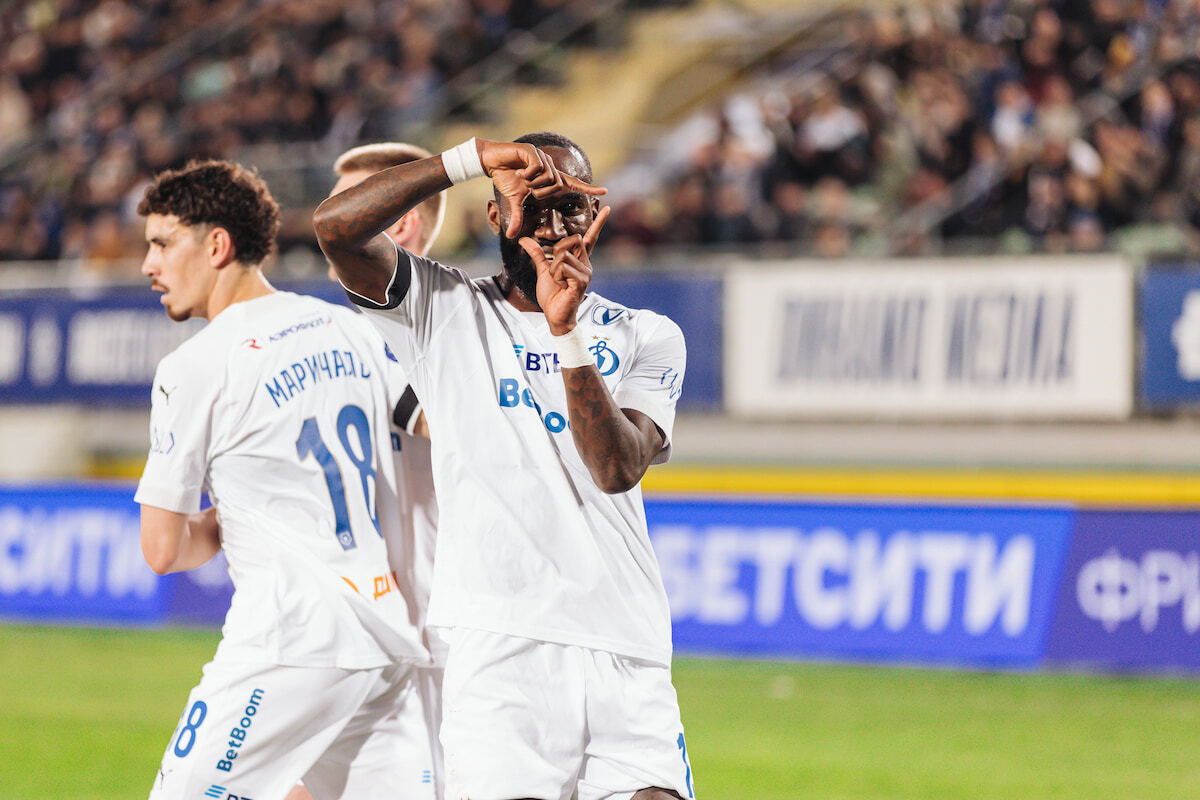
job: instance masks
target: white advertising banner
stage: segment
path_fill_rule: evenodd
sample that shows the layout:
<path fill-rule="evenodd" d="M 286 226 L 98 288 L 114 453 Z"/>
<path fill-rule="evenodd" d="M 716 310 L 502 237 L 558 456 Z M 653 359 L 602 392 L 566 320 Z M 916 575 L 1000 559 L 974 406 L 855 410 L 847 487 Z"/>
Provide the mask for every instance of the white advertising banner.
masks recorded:
<path fill-rule="evenodd" d="M 1111 256 L 947 259 L 836 263 L 796 261 L 751 264 L 728 272 L 725 296 L 725 407 L 734 414 L 761 417 L 1048 419 L 1122 419 L 1132 413 L 1133 269 L 1123 258 Z"/>

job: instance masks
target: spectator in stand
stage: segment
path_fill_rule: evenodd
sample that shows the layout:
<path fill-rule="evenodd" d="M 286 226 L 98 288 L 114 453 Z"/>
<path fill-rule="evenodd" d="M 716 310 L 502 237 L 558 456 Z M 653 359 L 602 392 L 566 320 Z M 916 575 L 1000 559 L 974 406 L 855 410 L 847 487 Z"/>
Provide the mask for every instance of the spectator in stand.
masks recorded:
<path fill-rule="evenodd" d="M 805 154 L 810 173 L 815 177 L 834 175 L 847 182 L 858 183 L 866 178 L 869 164 L 866 154 L 867 132 L 861 117 L 844 102 L 840 94 L 840 88 L 831 80 L 822 80 L 814 90 L 811 105 L 800 128 L 801 152 Z"/>
<path fill-rule="evenodd" d="M 773 211 L 773 224 L 766 238 L 784 242 L 801 242 L 809 237 L 812 227 L 812 220 L 809 214 L 808 203 L 809 195 L 804 185 L 796 181 L 781 181 L 775 185 L 772 191 L 770 205 Z"/>
<path fill-rule="evenodd" d="M 702 241 L 707 244 L 720 245 L 743 245 L 757 242 L 761 238 L 757 223 L 753 215 L 749 200 L 745 191 L 730 183 L 723 183 L 716 188 L 703 223 Z"/>

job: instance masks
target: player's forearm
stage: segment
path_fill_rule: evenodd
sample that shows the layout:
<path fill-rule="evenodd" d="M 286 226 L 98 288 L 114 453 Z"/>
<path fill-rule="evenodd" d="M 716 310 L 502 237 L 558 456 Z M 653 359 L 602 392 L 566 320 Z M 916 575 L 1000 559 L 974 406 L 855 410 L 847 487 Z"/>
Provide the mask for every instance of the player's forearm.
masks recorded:
<path fill-rule="evenodd" d="M 314 213 L 313 223 L 318 243 L 346 287 L 363 296 L 381 302 L 386 299 L 387 289 L 398 266 L 394 246 L 384 232 L 419 203 L 451 185 L 438 156 L 387 169 L 325 200 Z M 407 285 L 403 275 L 400 286 Z"/>
<path fill-rule="evenodd" d="M 380 171 L 360 183 L 330 197 L 321 203 L 314 214 L 314 227 L 320 242 L 339 248 L 350 248 L 363 245 L 383 232 L 409 211 L 425 200 L 452 185 L 441 163 L 440 156 L 433 156 Z"/>
<path fill-rule="evenodd" d="M 577 449 L 597 486 L 607 493 L 625 492 L 637 485 L 650 465 L 661 444 L 661 437 L 648 417 L 639 414 L 637 424 L 617 404 L 594 365 L 562 370 L 573 439 Z"/>
<path fill-rule="evenodd" d="M 215 507 L 211 507 L 188 517 L 188 543 L 187 558 L 190 563 L 180 569 L 190 569 L 208 562 L 221 549 L 220 530 Z"/>
<path fill-rule="evenodd" d="M 153 571 L 161 575 L 188 570 L 206 564 L 220 549 L 220 531 L 214 507 L 195 514 L 187 515 L 147 506 L 142 506 L 141 539 L 144 558 Z"/>

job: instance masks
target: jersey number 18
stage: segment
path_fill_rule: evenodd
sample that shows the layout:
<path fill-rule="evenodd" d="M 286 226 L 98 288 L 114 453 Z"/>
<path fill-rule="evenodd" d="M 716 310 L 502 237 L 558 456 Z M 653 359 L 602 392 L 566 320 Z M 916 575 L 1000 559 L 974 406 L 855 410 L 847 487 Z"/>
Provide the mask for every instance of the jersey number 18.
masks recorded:
<path fill-rule="evenodd" d="M 373 451 L 370 424 L 364 411 L 356 405 L 345 405 L 338 414 L 336 421 L 337 434 L 346 455 L 358 470 L 366 509 L 377 534 L 382 536 L 374 501 L 375 495 L 376 472 L 373 467 Z M 311 454 L 321 466 L 334 510 L 337 538 L 344 551 L 355 548 L 356 542 L 350 525 L 345 488 L 341 470 L 333 455 L 323 442 L 315 416 L 304 420 L 296 445 L 297 454 L 302 462 Z M 350 433 L 352 428 L 358 443 L 358 450 L 351 446 Z"/>

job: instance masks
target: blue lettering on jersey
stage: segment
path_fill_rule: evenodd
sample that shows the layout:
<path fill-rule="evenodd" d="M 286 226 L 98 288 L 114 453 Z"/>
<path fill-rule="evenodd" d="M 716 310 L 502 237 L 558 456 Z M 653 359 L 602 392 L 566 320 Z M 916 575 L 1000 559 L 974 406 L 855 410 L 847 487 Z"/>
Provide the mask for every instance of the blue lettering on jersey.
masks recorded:
<path fill-rule="evenodd" d="M 295 375 L 300 391 L 305 390 L 305 380 L 307 376 L 307 372 L 304 366 L 299 363 L 293 363 L 291 366 L 292 373 Z"/>
<path fill-rule="evenodd" d="M 563 414 L 555 411 L 544 413 L 542 407 L 535 400 L 529 388 L 523 388 L 518 380 L 510 378 L 503 378 L 499 380 L 498 393 L 498 403 L 503 408 L 516 408 L 522 405 L 532 408 L 549 431 L 553 433 L 560 433 L 570 427 L 567 417 Z"/>
<path fill-rule="evenodd" d="M 540 352 L 527 351 L 524 345 L 514 344 L 514 348 L 518 361 L 526 371 L 538 372 L 543 371 L 550 374 L 555 374 L 561 371 L 558 354 L 554 352 Z"/>
<path fill-rule="evenodd" d="M 290 326 L 274 333 L 269 336 L 269 341 L 274 342 L 278 341 L 294 333 L 314 328 L 332 324 L 333 320 L 332 316 L 325 316 L 319 318 L 307 320 Z M 256 342 L 250 346 L 260 349 L 255 340 L 247 340 Z"/>
<path fill-rule="evenodd" d="M 299 390 L 290 372 L 285 369 L 280 373 L 288 390 L 288 398 L 290 399 Z"/>
<path fill-rule="evenodd" d="M 152 440 L 151 445 L 150 452 L 164 455 L 168 454 L 173 450 L 175 443 L 174 435 L 171 431 L 160 432 L 157 426 L 152 426 L 151 437 Z"/>
<path fill-rule="evenodd" d="M 368 366 L 368 362 L 359 355 L 356 368 L 355 354 L 348 350 L 331 350 L 313 353 L 281 370 L 263 383 L 268 395 L 277 408 L 291 399 L 297 394 L 319 383 L 339 377 L 369 379 L 373 375 Z"/>
<path fill-rule="evenodd" d="M 316 354 L 309 356 L 305 356 L 303 359 L 308 372 L 312 375 L 314 382 L 318 381 L 320 378 L 320 373 L 319 360 Z"/>
<path fill-rule="evenodd" d="M 559 359 L 558 354 L 553 352 L 545 353 L 535 353 L 531 351 L 525 354 L 525 359 L 524 368 L 528 371 L 544 371 L 552 374 L 560 372 Z"/>
<path fill-rule="evenodd" d="M 507 378 L 499 380 L 499 406 L 508 408 L 515 407 L 519 404 L 519 383 L 514 379 L 508 379 Z"/>
<path fill-rule="evenodd" d="M 680 373 L 672 368 L 669 368 L 665 370 L 660 378 L 660 385 L 668 388 L 669 397 L 673 400 L 678 398 L 681 393 L 682 387 L 682 383 L 680 380 Z"/>
<path fill-rule="evenodd" d="M 606 376 L 613 374 L 618 368 L 620 363 L 620 359 L 616 353 L 608 345 L 608 341 L 602 339 L 595 344 L 589 347 L 589 351 L 595 356 L 597 365 L 601 375 Z"/>
<path fill-rule="evenodd" d="M 274 378 L 271 382 L 265 384 L 270 397 L 278 408 L 279 407 L 281 398 L 286 402 L 291 396 L 286 394 L 283 388 L 280 384 L 278 378 Z"/>

